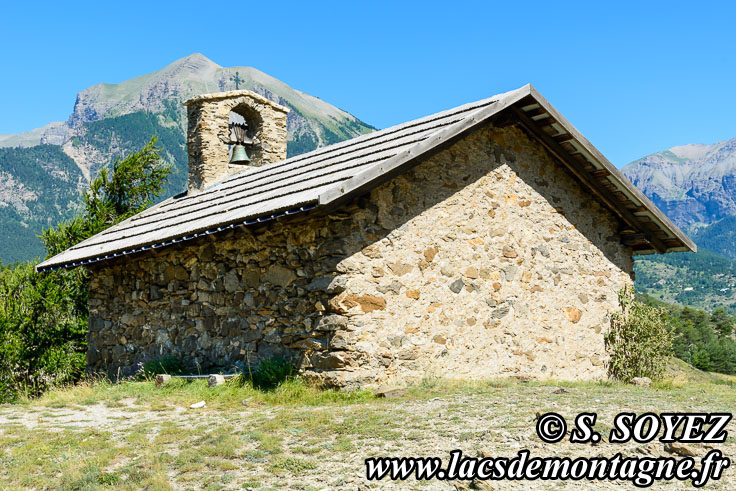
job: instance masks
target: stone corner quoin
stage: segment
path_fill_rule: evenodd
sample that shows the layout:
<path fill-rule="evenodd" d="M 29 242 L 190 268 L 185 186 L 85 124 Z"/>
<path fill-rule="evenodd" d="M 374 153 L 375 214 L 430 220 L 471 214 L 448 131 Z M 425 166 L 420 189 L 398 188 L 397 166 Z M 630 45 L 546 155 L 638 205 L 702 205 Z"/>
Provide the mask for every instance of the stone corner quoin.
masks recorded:
<path fill-rule="evenodd" d="M 240 228 L 160 250 L 91 267 L 88 366 L 93 371 L 132 373 L 139 361 L 170 355 L 202 368 L 252 364 L 276 355 L 292 357 L 306 376 L 330 387 L 375 386 L 388 381 L 417 379 L 430 375 L 458 378 L 524 377 L 587 380 L 606 377 L 604 336 L 611 312 L 619 310 L 618 292 L 633 281 L 632 249 L 613 239 L 619 226 L 615 216 L 595 199 L 535 141 L 517 128 L 487 126 L 478 129 L 408 171 L 373 189 L 368 195 L 331 213 L 298 220 L 280 220 L 258 229 Z"/>

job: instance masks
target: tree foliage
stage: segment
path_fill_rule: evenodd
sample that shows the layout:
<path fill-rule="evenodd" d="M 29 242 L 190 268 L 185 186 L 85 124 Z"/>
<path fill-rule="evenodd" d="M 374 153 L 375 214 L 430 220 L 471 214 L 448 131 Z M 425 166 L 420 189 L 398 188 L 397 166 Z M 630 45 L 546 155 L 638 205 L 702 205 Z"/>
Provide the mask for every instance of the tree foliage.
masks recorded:
<path fill-rule="evenodd" d="M 675 356 L 691 364 L 697 368 L 704 370 L 728 374 L 736 374 L 736 341 L 733 335 L 734 318 L 729 315 L 722 309 L 717 309 L 710 313 L 688 307 L 684 307 L 664 303 L 649 296 L 640 294 L 637 298 L 642 302 L 659 309 L 663 314 L 665 322 L 673 336 L 673 347 Z"/>
<path fill-rule="evenodd" d="M 38 393 L 49 385 L 70 382 L 77 379 L 83 373 L 86 326 L 86 302 L 82 306 L 78 300 L 86 297 L 81 281 L 82 275 L 68 272 L 56 272 L 46 275 L 35 274 L 33 263 L 21 263 L 0 273 L 0 401 L 11 399 L 21 392 Z"/>
<path fill-rule="evenodd" d="M 733 321 L 725 311 L 723 308 L 719 308 L 714 310 L 710 318 L 710 322 L 713 326 L 714 330 L 721 336 L 730 336 L 733 331 Z"/>
<path fill-rule="evenodd" d="M 21 393 L 38 394 L 51 385 L 68 383 L 77 379 L 84 371 L 87 324 L 88 272 L 81 268 L 38 274 L 34 272 L 36 263 L 30 262 L 3 269 L 0 273 L 0 400 L 9 400 Z M 84 209 L 74 218 L 44 231 L 42 237 L 48 258 L 147 208 L 163 188 L 172 167 L 163 164 L 154 138 L 139 151 L 115 162 L 109 171 L 103 171 L 93 180 L 84 196 Z"/>
<path fill-rule="evenodd" d="M 141 150 L 113 163 L 110 169 L 102 169 L 91 183 L 83 198 L 84 210 L 73 219 L 59 224 L 43 232 L 42 239 L 47 252 L 47 258 L 55 255 L 85 239 L 148 208 L 162 190 L 172 169 L 172 165 L 164 165 L 161 160 L 160 149 L 156 147 L 156 138 L 152 138 Z"/>

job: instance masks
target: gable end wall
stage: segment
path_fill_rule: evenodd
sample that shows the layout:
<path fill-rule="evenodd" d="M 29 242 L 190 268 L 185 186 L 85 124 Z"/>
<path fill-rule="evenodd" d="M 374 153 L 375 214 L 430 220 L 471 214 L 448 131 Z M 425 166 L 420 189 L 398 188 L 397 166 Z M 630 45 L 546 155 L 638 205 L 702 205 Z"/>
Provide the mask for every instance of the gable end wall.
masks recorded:
<path fill-rule="evenodd" d="M 198 367 L 245 365 L 280 353 L 296 358 L 307 375 L 327 385 L 347 387 L 371 385 L 390 380 L 433 376 L 472 378 L 515 376 L 568 379 L 597 379 L 605 377 L 606 354 L 603 339 L 611 312 L 618 310 L 617 293 L 632 280 L 631 249 L 610 238 L 618 231 L 618 221 L 537 144 L 516 127 L 486 127 L 473 133 L 408 172 L 380 186 L 351 208 L 300 222 L 277 222 L 260 233 L 243 229 L 93 270 L 90 295 L 90 328 L 88 362 L 91 370 L 134 372 L 137 362 L 169 354 Z"/>

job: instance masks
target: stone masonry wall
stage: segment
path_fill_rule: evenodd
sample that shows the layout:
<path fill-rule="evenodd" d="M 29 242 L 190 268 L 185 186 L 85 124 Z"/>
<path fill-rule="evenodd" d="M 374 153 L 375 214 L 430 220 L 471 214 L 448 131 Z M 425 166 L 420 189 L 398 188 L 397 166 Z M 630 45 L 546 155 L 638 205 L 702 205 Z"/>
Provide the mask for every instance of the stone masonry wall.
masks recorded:
<path fill-rule="evenodd" d="M 244 117 L 253 135 L 254 144 L 247 149 L 251 160 L 249 166 L 256 167 L 286 159 L 287 151 L 287 116 L 289 109 L 273 102 L 262 96 L 247 90 L 238 90 L 197 96 L 186 101 L 188 116 L 188 133 L 187 137 L 189 164 L 189 177 L 188 188 L 190 192 L 198 192 L 232 174 L 244 170 L 245 166 L 229 164 L 229 147 L 223 140 L 229 138 L 228 126 L 231 110 Z"/>
<path fill-rule="evenodd" d="M 532 140 L 516 127 L 487 127 L 477 131 L 404 174 L 376 188 L 368 196 L 331 215 L 298 221 L 278 221 L 260 231 L 242 229 L 98 267 L 92 271 L 88 365 L 94 370 L 132 372 L 137 362 L 169 353 L 199 367 L 244 365 L 280 353 L 295 357 L 307 376 L 331 386 L 370 386 L 390 380 L 437 376 L 467 378 L 520 376 L 536 378 L 596 379 L 605 377 L 606 354 L 603 339 L 611 312 L 618 310 L 618 291 L 632 280 L 632 251 L 615 240 L 618 221 Z"/>

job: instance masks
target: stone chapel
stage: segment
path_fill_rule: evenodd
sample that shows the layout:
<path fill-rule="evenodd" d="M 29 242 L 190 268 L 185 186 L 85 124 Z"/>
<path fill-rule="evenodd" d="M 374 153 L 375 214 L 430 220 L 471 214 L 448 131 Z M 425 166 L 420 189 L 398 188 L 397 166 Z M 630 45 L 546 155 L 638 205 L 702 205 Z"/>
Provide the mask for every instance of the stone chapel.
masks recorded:
<path fill-rule="evenodd" d="M 620 309 L 618 293 L 633 281 L 633 255 L 695 250 L 695 245 L 529 84 L 522 88 L 286 159 L 288 109 L 247 90 L 200 95 L 187 101 L 189 172 L 188 189 L 38 265 L 38 271 L 83 266 L 90 270 L 88 365 L 91 371 L 132 373 L 139 361 L 171 355 L 203 370 L 242 368 L 273 356 L 291 357 L 305 376 L 326 386 L 357 387 L 431 375 L 460 378 L 520 377 L 577 380 L 605 378 L 607 357 L 604 338 L 612 313 Z M 232 140 L 232 112 L 243 120 L 239 141 Z M 246 148 L 247 160 L 234 160 L 233 142 Z"/>

